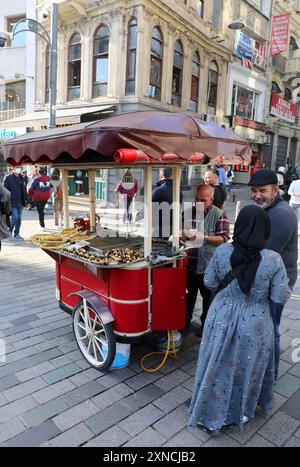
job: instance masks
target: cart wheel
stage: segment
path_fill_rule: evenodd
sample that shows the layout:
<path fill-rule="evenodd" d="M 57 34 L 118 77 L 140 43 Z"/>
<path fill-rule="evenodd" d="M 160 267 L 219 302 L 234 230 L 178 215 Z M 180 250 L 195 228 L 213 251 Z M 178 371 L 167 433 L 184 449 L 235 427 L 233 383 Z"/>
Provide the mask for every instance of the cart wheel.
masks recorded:
<path fill-rule="evenodd" d="M 106 324 L 102 322 L 101 316 L 93 306 L 85 300 L 83 300 L 77 304 L 73 312 L 73 327 L 76 340 L 80 350 L 90 365 L 97 369 L 102 370 L 109 368 L 115 358 L 116 348 L 116 340 L 110 323 Z"/>

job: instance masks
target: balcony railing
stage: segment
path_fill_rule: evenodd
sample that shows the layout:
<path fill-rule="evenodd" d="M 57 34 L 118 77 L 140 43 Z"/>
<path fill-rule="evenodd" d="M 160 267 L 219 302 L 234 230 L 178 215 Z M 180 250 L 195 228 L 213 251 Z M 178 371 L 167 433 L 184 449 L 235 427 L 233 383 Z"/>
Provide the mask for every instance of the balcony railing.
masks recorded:
<path fill-rule="evenodd" d="M 272 57 L 272 64 L 275 69 L 281 73 L 285 73 L 286 71 L 286 65 L 287 59 L 284 57 L 280 55 L 276 55 Z"/>
<path fill-rule="evenodd" d="M 4 121 L 16 118 L 22 116 L 26 114 L 26 112 L 25 108 L 11 109 L 4 109 L 0 102 L 0 121 Z"/>

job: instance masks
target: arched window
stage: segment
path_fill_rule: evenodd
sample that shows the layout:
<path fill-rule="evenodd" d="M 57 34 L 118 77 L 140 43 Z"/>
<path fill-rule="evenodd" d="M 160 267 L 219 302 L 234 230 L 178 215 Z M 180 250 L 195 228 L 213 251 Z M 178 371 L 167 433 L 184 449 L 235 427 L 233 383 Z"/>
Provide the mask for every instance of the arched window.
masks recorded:
<path fill-rule="evenodd" d="M 67 100 L 71 101 L 80 99 L 80 93 L 81 71 L 81 38 L 79 33 L 74 33 L 71 38 L 69 42 L 68 49 L 68 91 Z"/>
<path fill-rule="evenodd" d="M 45 103 L 49 103 L 49 97 L 50 79 L 50 46 L 48 43 L 47 45 L 45 57 Z"/>
<path fill-rule="evenodd" d="M 207 103 L 208 109 L 209 112 L 214 114 L 216 113 L 217 101 L 218 80 L 219 76 L 218 66 L 216 62 L 211 62 L 209 70 L 208 81 Z"/>
<path fill-rule="evenodd" d="M 109 31 L 106 25 L 101 25 L 96 31 L 94 36 L 93 57 L 93 87 L 92 94 L 93 98 L 107 95 L 108 81 L 109 40 Z"/>
<path fill-rule="evenodd" d="M 137 22 L 136 18 L 132 18 L 128 25 L 128 33 L 127 52 L 127 56 L 126 79 L 126 89 L 125 91 L 126 95 L 134 95 L 135 93 L 136 66 L 136 60 L 137 38 Z"/>
<path fill-rule="evenodd" d="M 294 54 L 295 50 L 297 50 L 299 48 L 297 43 L 295 39 L 292 37 L 290 37 L 289 50 L 289 59 L 290 59 L 294 58 Z"/>
<path fill-rule="evenodd" d="M 182 84 L 183 64 L 183 49 L 182 45 L 180 41 L 176 41 L 175 45 L 173 62 L 173 66 L 172 89 L 172 94 L 171 103 L 176 106 L 181 107 Z"/>
<path fill-rule="evenodd" d="M 153 98 L 159 100 L 161 99 L 161 93 L 162 71 L 163 49 L 163 37 L 159 27 L 154 27 L 152 33 L 151 49 L 150 66 L 149 95 Z"/>
<path fill-rule="evenodd" d="M 200 57 L 198 52 L 193 53 L 192 62 L 192 72 L 191 85 L 190 106 L 190 110 L 194 112 L 198 111 L 199 90 L 200 72 Z"/>

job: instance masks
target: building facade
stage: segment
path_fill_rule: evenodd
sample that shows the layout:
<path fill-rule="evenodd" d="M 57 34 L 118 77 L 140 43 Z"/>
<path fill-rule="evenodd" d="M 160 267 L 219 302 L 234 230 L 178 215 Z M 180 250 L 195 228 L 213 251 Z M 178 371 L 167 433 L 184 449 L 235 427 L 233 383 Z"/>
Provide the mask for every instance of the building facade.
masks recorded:
<path fill-rule="evenodd" d="M 13 28 L 17 34 L 14 37 L 7 40 L 0 49 L 0 159 L 0 179 L 5 169 L 3 159 L 1 155 L 1 142 L 26 132 L 26 126 L 16 128 L 6 123 L 2 125 L 1 122 L 10 120 L 33 112 L 35 99 L 35 66 L 36 52 L 35 48 L 36 40 L 33 34 L 28 34 L 24 32 L 18 32 L 22 27 L 14 28 L 18 21 L 26 17 L 35 18 L 36 10 L 36 0 L 16 0 L 13 2 L 9 0 L 2 0 L 0 3 L 0 30 L 12 33 Z"/>
<path fill-rule="evenodd" d="M 263 158 L 267 165 L 275 169 L 281 166 L 291 165 L 293 167 L 300 164 L 300 128 L 299 111 L 300 89 L 300 2 L 297 0 L 281 0 L 274 3 L 273 10 L 273 15 L 289 15 L 289 31 L 287 49 L 286 51 L 271 57 L 270 69 L 271 93 L 269 104 L 269 115 L 267 120 L 269 145 L 265 149 Z"/>
<path fill-rule="evenodd" d="M 59 1 L 57 91 L 57 116 L 64 114 L 64 121 L 57 120 L 58 125 L 72 123 L 71 116 L 76 112 L 78 117 L 87 112 L 107 112 L 111 109 L 118 113 L 149 109 L 155 109 L 177 112 L 189 112 L 210 122 L 224 123 L 226 101 L 228 65 L 231 57 L 230 36 L 227 24 L 231 15 L 232 1 L 164 0 L 142 0 L 101 2 L 89 0 L 81 0 L 76 2 Z M 49 94 L 49 49 L 46 43 L 39 41 L 36 46 L 40 64 L 37 69 L 35 110 L 38 117 L 47 109 Z M 43 18 L 43 10 L 49 6 L 48 0 L 37 0 L 37 20 L 49 31 L 51 18 Z M 201 173 L 190 168 L 183 172 L 183 185 L 196 185 Z M 112 190 L 120 174 L 113 172 L 106 181 L 108 199 L 112 199 Z M 36 120 L 35 129 L 45 127 L 46 123 Z"/>
<path fill-rule="evenodd" d="M 57 0 L 59 10 L 58 21 L 56 125 L 61 126 L 76 123 L 87 118 L 96 119 L 118 113 L 150 109 L 190 113 L 208 121 L 231 128 L 238 134 L 249 141 L 258 160 L 274 168 L 283 163 L 297 163 L 299 150 L 298 109 L 295 121 L 278 116 L 274 102 L 280 98 L 284 106 L 293 101 L 296 107 L 300 86 L 298 80 L 300 57 L 298 53 L 299 1 L 287 0 L 274 1 L 268 0 L 108 0 L 77 0 L 73 2 Z M 32 72 L 33 59 L 27 58 L 23 64 L 23 74 L 18 68 L 16 86 L 25 79 L 26 91 L 26 111 L 17 109 L 13 119 L 0 124 L 0 130 L 23 128 L 47 129 L 49 114 L 49 72 L 51 44 L 31 33 L 26 33 L 26 41 L 32 41 L 37 64 Z M 282 13 L 290 13 L 290 39 L 289 51 L 270 57 L 271 30 L 271 16 Z M 19 9 L 26 4 L 26 16 L 34 18 L 50 33 L 51 0 L 20 0 L 14 3 Z M 184 170 L 182 180 L 183 186 L 196 186 L 205 168 L 190 168 Z M 13 47 L 8 44 L 0 52 L 9 55 L 10 70 L 15 70 L 12 61 L 20 66 L 24 61 L 12 58 Z M 108 200 L 120 174 L 114 173 L 105 180 Z M 249 179 L 250 169 L 239 167 L 234 181 L 244 183 Z M 5 18 L 21 16 L 20 10 L 13 12 L 7 0 L 1 4 L 8 8 Z M 3 20 L 0 28 L 8 29 L 8 22 Z M 235 29 L 237 19 L 242 23 L 242 29 Z M 8 98 L 5 111 L 12 112 Z"/>
<path fill-rule="evenodd" d="M 228 72 L 226 114 L 227 125 L 239 135 L 250 143 L 255 157 L 262 160 L 263 148 L 267 142 L 266 131 L 266 120 L 268 113 L 268 97 L 270 85 L 268 74 L 268 48 L 271 12 L 271 1 L 242 0 L 235 2 L 233 16 L 228 26 L 231 32 L 231 43 L 232 57 Z M 251 167 L 236 167 L 235 182 L 246 183 L 251 175 Z M 240 27 L 235 28 L 236 23 L 240 23 Z"/>

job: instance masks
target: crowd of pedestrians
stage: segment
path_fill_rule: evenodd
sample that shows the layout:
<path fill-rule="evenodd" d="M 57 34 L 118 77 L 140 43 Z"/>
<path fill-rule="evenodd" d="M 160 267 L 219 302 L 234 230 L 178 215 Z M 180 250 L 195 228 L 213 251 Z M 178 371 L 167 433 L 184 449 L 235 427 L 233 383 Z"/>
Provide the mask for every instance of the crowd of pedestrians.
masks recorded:
<path fill-rule="evenodd" d="M 8 170 L 1 185 L 1 228 L 2 239 L 8 237 L 18 240 L 23 240 L 20 234 L 20 231 L 22 222 L 23 208 L 30 210 L 36 209 L 38 214 L 39 224 L 39 229 L 42 231 L 46 230 L 45 221 L 45 207 L 51 196 L 52 198 L 55 226 L 60 229 L 63 224 L 63 210 L 62 181 L 59 169 L 52 170 L 51 178 L 47 172 L 47 168 L 36 166 L 34 167 L 30 176 L 28 176 L 27 172 L 20 167 L 15 167 L 9 166 Z M 2 198 L 6 198 L 5 192 L 9 194 L 9 209 L 3 206 Z"/>

